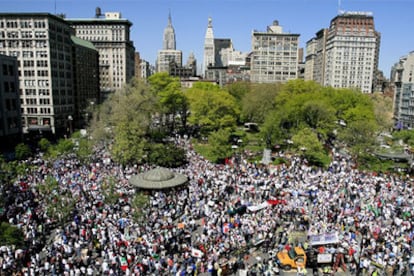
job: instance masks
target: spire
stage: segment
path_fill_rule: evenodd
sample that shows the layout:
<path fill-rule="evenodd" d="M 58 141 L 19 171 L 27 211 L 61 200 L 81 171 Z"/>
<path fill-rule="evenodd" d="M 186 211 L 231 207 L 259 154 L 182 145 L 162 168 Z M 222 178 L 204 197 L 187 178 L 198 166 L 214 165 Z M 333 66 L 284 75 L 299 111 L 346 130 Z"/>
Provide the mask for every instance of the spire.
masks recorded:
<path fill-rule="evenodd" d="M 214 36 L 212 24 L 212 19 L 210 16 L 208 19 L 208 24 L 205 36 L 204 47 L 204 51 L 203 70 L 203 74 L 205 74 L 208 66 L 214 66 L 214 59 L 215 61 L 214 52 Z"/>
<path fill-rule="evenodd" d="M 172 27 L 171 11 L 172 10 L 169 10 L 168 23 L 168 27 Z"/>
<path fill-rule="evenodd" d="M 171 12 L 172 11 L 169 11 L 168 18 L 168 24 L 164 31 L 163 44 L 163 49 L 166 50 L 175 50 L 176 48 L 175 31 L 172 25 Z"/>

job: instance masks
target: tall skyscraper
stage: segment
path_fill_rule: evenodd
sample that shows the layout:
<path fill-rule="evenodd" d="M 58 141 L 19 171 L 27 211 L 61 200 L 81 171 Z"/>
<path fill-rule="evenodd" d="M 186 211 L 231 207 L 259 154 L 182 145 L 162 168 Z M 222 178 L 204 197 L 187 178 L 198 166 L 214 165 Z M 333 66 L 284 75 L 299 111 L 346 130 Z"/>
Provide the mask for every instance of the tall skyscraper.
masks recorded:
<path fill-rule="evenodd" d="M 172 25 L 171 13 L 169 13 L 167 26 L 164 30 L 163 39 L 163 49 L 158 51 L 156 71 L 159 72 L 169 72 L 171 66 L 178 67 L 182 67 L 182 51 L 176 50 L 176 40 L 175 31 Z"/>
<path fill-rule="evenodd" d="M 409 129 L 414 128 L 414 104 L 412 100 L 412 95 L 414 95 L 414 81 L 413 77 L 414 73 L 414 52 L 410 52 L 407 56 L 401 57 L 399 61 L 392 67 L 391 74 L 391 81 L 394 85 L 394 106 L 393 106 L 395 122 L 395 129 Z"/>
<path fill-rule="evenodd" d="M 342 12 L 331 20 L 330 28 L 319 31 L 316 36 L 307 42 L 306 65 L 306 69 L 310 72 L 306 73 L 306 79 L 312 79 L 326 86 L 330 86 L 340 88 L 357 88 L 366 93 L 372 93 L 378 68 L 378 63 L 380 40 L 380 34 L 375 30 L 373 14 L 369 12 Z"/>
<path fill-rule="evenodd" d="M 135 64 L 135 49 L 133 43 L 130 39 L 130 29 L 132 24 L 129 20 L 122 18 L 121 13 L 115 12 L 108 12 L 101 14 L 100 8 L 97 8 L 95 18 L 78 19 L 74 18 L 65 20 L 75 29 L 76 36 L 85 40 L 91 41 L 99 53 L 100 77 L 100 88 L 104 98 L 107 93 L 117 91 L 134 76 Z"/>
<path fill-rule="evenodd" d="M 251 82 L 266 83 L 281 82 L 285 82 L 291 79 L 296 79 L 298 75 L 298 64 L 299 38 L 300 34 L 283 33 L 282 28 L 276 20 L 268 27 L 266 32 L 253 31 L 252 36 L 251 76 L 250 77 Z"/>
<path fill-rule="evenodd" d="M 75 115 L 75 96 L 73 68 L 73 53 L 71 36 L 72 30 L 69 25 L 63 18 L 45 13 L 0 13 L 0 54 L 17 57 L 19 69 L 20 95 L 22 119 L 22 129 L 24 133 L 34 131 L 38 132 L 47 131 L 54 133 L 65 130 L 68 125 L 68 119 Z"/>
<path fill-rule="evenodd" d="M 202 75 L 205 76 L 206 74 L 207 68 L 210 66 L 215 66 L 215 47 L 213 28 L 212 23 L 212 19 L 213 18 L 209 17 L 208 22 L 208 24 L 205 36 L 204 47 L 204 56 L 202 70 Z"/>
<path fill-rule="evenodd" d="M 164 31 L 163 48 L 163 50 L 176 50 L 176 42 L 175 31 L 172 25 L 171 13 L 169 13 L 168 22 L 168 24 Z"/>

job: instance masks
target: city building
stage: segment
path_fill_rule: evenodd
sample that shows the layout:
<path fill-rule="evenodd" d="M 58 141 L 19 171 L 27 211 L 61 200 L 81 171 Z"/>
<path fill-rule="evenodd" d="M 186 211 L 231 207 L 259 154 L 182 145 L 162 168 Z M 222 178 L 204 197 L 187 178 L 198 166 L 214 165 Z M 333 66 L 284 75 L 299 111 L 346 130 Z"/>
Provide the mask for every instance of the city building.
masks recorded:
<path fill-rule="evenodd" d="M 142 78 L 141 65 L 141 61 L 140 54 L 139 52 L 135 52 L 134 59 L 134 64 L 135 68 L 134 72 L 135 76 L 134 77 L 138 79 L 140 79 Z"/>
<path fill-rule="evenodd" d="M 197 65 L 195 57 L 193 53 L 190 53 L 190 55 L 185 66 L 178 66 L 173 60 L 170 64 L 169 69 L 169 75 L 175 77 L 183 78 L 185 79 L 198 76 L 197 75 Z"/>
<path fill-rule="evenodd" d="M 169 72 L 170 70 L 170 64 L 174 64 L 179 67 L 183 66 L 182 65 L 182 52 L 178 50 L 159 50 L 158 53 L 156 69 L 157 72 Z"/>
<path fill-rule="evenodd" d="M 233 82 L 239 80 L 244 80 L 249 79 L 246 74 L 247 73 L 246 66 L 246 61 L 248 54 L 235 50 L 232 40 L 228 38 L 214 38 L 212 26 L 212 20 L 210 17 L 209 20 L 205 38 L 204 51 L 203 75 L 205 80 L 213 81 L 222 86 L 229 82 Z"/>
<path fill-rule="evenodd" d="M 140 71 L 141 75 L 140 78 L 142 79 L 146 79 L 152 75 L 154 74 L 155 70 L 154 66 L 149 63 L 149 62 L 142 59 L 141 58 L 140 67 Z"/>
<path fill-rule="evenodd" d="M 46 13 L 0 13 L 0 54 L 16 57 L 18 66 L 20 103 L 22 119 L 21 124 L 23 133 L 35 132 L 39 133 L 43 131 L 50 132 L 54 134 L 61 131 L 66 131 L 76 112 L 75 107 L 75 95 L 73 63 L 73 43 L 71 38 L 72 30 L 68 23 L 60 17 Z"/>
<path fill-rule="evenodd" d="M 91 42 L 73 36 L 71 37 L 73 44 L 73 58 L 74 64 L 73 69 L 74 83 L 75 97 L 74 99 L 75 109 L 73 121 L 69 127 L 84 128 L 90 118 L 94 105 L 100 102 L 99 70 L 99 55 L 97 50 Z"/>
<path fill-rule="evenodd" d="M 0 148 L 7 145 L 14 145 L 21 141 L 22 141 L 21 113 L 20 104 L 18 71 L 17 58 L 3 55 L 0 55 L 0 143 Z"/>
<path fill-rule="evenodd" d="M 303 48 L 299 48 L 298 55 L 298 73 L 297 78 L 300 79 L 304 79 L 305 77 L 305 69 L 304 54 L 304 50 Z"/>
<path fill-rule="evenodd" d="M 164 31 L 163 38 L 163 49 L 158 51 L 156 66 L 156 72 L 170 72 L 170 65 L 173 64 L 177 67 L 182 67 L 182 51 L 176 50 L 176 42 L 175 31 L 172 25 L 171 13 L 169 15 L 168 20 L 168 24 Z"/>
<path fill-rule="evenodd" d="M 250 78 L 251 82 L 264 83 L 285 82 L 291 79 L 296 79 L 298 76 L 299 34 L 284 33 L 277 20 L 275 20 L 271 26 L 268 26 L 266 32 L 260 32 L 256 30 L 252 32 L 252 52 L 250 64 Z"/>
<path fill-rule="evenodd" d="M 123 18 L 120 12 L 106 12 L 102 14 L 100 8 L 96 8 L 96 13 L 94 18 L 74 18 L 66 20 L 75 31 L 76 36 L 84 40 L 90 41 L 99 52 L 99 74 L 101 95 L 103 99 L 107 97 L 108 93 L 112 93 L 119 89 L 133 77 L 135 76 L 135 49 L 133 43 L 130 39 L 130 30 L 132 23 L 128 20 Z"/>
<path fill-rule="evenodd" d="M 325 69 L 326 45 L 327 33 L 328 29 L 322 29 L 317 32 L 315 37 L 310 40 L 306 43 L 305 70 L 304 77 L 305 80 L 313 80 L 318 83 L 323 84 L 324 83 Z"/>
<path fill-rule="evenodd" d="M 413 77 L 414 73 L 414 51 L 407 55 L 400 58 L 399 62 L 394 65 L 391 70 L 391 80 L 390 80 L 394 87 L 394 96 L 393 107 L 395 124 L 395 128 L 399 130 L 402 129 L 410 129 L 414 128 L 414 104 L 413 100 L 414 94 L 414 81 Z"/>
<path fill-rule="evenodd" d="M 306 65 L 305 79 L 309 80 L 313 80 L 325 86 L 329 86 L 337 88 L 356 88 L 365 93 L 369 93 L 373 92 L 376 81 L 378 66 L 380 39 L 380 33 L 375 30 L 373 14 L 369 12 L 342 12 L 332 19 L 328 29 L 323 29 L 316 33 L 316 36 L 307 42 Z"/>
<path fill-rule="evenodd" d="M 204 54 L 202 68 L 202 75 L 205 79 L 206 77 L 207 68 L 215 65 L 215 52 L 214 45 L 215 47 L 214 40 L 214 35 L 212 23 L 212 19 L 210 16 L 208 19 L 208 24 L 205 36 L 204 47 Z"/>

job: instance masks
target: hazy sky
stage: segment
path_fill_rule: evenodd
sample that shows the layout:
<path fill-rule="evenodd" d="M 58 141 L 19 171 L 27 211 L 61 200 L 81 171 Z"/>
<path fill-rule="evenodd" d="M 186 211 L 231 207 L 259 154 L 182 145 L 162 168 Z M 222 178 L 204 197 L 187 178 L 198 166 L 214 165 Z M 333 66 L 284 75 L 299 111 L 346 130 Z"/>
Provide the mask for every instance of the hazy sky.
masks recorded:
<path fill-rule="evenodd" d="M 337 15 L 339 10 L 373 12 L 375 27 L 381 34 L 379 69 L 384 71 L 385 76 L 389 77 L 391 66 L 414 49 L 414 33 L 413 29 L 414 9 L 414 0 L 0 0 L 0 12 L 35 12 L 62 13 L 68 18 L 89 18 L 94 17 L 96 7 L 100 7 L 102 12 L 120 12 L 122 16 L 132 22 L 131 35 L 136 51 L 140 52 L 142 58 L 154 65 L 157 53 L 162 47 L 163 32 L 168 22 L 168 14 L 171 12 L 173 26 L 176 33 L 176 41 L 177 49 L 183 51 L 183 61 L 186 62 L 191 51 L 195 54 L 199 67 L 203 61 L 203 44 L 208 21 L 208 17 L 212 17 L 214 34 L 215 38 L 231 38 L 235 49 L 245 52 L 251 52 L 251 34 L 253 30 L 266 31 L 267 26 L 277 19 L 285 32 L 300 34 L 300 46 L 305 48 L 306 42 L 313 37 L 320 29 L 329 27 L 331 20 Z"/>

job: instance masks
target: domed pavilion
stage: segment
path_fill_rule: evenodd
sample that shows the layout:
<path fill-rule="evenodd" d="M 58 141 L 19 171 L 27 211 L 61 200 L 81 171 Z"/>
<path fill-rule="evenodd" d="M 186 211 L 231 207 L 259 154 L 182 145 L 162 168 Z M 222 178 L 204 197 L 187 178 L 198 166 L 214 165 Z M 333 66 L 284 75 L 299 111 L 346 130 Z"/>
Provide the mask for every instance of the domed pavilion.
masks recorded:
<path fill-rule="evenodd" d="M 139 189 L 152 190 L 157 190 L 168 189 L 176 187 L 181 186 L 188 183 L 188 179 L 186 175 L 177 173 L 163 167 L 159 167 L 140 174 L 132 176 L 129 180 L 130 184 Z"/>

